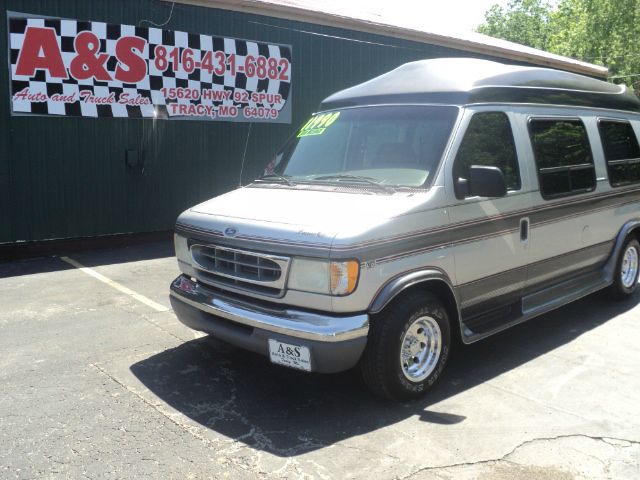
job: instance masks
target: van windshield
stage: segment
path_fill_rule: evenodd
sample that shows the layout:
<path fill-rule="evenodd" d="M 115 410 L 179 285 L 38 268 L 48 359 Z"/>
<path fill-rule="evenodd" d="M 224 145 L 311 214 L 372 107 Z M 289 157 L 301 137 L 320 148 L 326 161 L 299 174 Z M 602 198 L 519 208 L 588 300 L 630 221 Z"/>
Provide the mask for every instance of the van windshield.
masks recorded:
<path fill-rule="evenodd" d="M 279 181 L 289 183 L 339 183 L 387 187 L 421 187 L 427 183 L 439 164 L 459 109 L 451 106 L 377 106 L 352 108 L 323 112 L 313 116 L 284 147 L 267 167 L 261 181 Z"/>

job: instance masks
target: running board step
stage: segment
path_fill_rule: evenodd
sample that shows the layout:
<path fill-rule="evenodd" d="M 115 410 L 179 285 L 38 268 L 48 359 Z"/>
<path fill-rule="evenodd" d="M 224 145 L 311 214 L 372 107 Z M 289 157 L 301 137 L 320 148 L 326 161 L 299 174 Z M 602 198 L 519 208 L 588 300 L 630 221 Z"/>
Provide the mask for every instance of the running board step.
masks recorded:
<path fill-rule="evenodd" d="M 551 310 L 603 288 L 607 286 L 607 281 L 602 271 L 596 270 L 559 283 L 523 297 L 522 306 L 524 316 L 534 315 Z"/>
<path fill-rule="evenodd" d="M 589 272 L 532 293 L 522 298 L 521 310 L 515 305 L 511 305 L 511 311 L 503 310 L 504 316 L 497 315 L 498 311 L 493 310 L 480 316 L 473 317 L 467 320 L 463 320 L 463 339 L 465 343 L 471 343 L 479 340 L 548 312 L 606 287 L 611 283 L 607 279 L 603 270 Z"/>

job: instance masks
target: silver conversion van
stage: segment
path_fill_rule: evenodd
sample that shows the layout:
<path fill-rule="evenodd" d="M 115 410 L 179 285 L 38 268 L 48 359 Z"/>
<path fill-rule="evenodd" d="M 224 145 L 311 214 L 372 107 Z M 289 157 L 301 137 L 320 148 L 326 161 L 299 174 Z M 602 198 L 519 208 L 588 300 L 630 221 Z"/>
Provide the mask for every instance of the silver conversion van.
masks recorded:
<path fill-rule="evenodd" d="M 175 248 L 181 274 L 170 286 L 172 307 L 182 323 L 229 343 L 264 355 L 277 364 L 308 371 L 332 373 L 358 366 L 367 385 L 379 396 L 401 400 L 421 396 L 440 377 L 456 339 L 469 344 L 601 289 L 609 288 L 613 297 L 629 297 L 638 285 L 640 221 L 640 100 L 625 87 L 566 72 L 459 58 L 412 62 L 366 82 L 331 95 L 273 159 L 262 177 L 246 186 L 193 207 L 181 214 L 175 228 Z"/>

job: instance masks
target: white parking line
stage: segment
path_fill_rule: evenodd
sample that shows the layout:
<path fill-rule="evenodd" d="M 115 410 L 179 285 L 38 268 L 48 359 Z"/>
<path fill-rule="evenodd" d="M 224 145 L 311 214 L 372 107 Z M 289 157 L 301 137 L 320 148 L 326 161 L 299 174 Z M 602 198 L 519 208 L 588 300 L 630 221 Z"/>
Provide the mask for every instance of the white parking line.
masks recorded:
<path fill-rule="evenodd" d="M 90 276 L 100 281 L 121 292 L 159 312 L 165 312 L 169 310 L 169 308 L 154 301 L 105 276 L 90 268 L 83 265 L 70 257 L 62 256 L 60 259 L 85 273 Z"/>

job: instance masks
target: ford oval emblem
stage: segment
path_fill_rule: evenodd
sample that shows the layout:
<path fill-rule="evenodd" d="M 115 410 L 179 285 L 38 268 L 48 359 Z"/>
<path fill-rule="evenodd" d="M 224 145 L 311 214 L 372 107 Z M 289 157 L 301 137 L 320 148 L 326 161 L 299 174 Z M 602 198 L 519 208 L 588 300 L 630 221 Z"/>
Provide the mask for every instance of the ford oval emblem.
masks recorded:
<path fill-rule="evenodd" d="M 233 227 L 227 227 L 224 232 L 225 236 L 229 236 L 232 237 L 236 235 L 237 233 L 237 229 Z"/>

